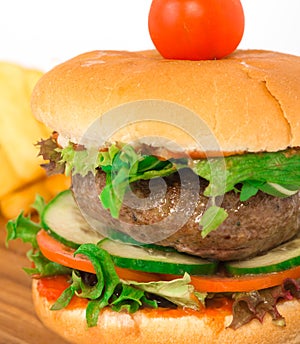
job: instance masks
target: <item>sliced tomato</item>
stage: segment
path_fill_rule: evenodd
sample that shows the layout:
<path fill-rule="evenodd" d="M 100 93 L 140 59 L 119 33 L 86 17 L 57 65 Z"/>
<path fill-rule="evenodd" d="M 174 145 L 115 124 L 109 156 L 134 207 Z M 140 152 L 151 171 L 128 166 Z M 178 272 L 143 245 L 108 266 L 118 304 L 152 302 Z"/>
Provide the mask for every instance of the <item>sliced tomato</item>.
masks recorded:
<path fill-rule="evenodd" d="M 191 283 L 197 291 L 202 292 L 224 293 L 225 292 L 247 292 L 273 287 L 281 284 L 288 278 L 300 278 L 300 266 L 294 268 L 274 273 L 265 274 L 247 275 L 231 277 L 224 277 L 215 275 L 213 276 L 191 276 Z M 171 280 L 180 276 L 168 275 L 163 275 L 163 279 L 167 280 Z"/>
<path fill-rule="evenodd" d="M 79 254 L 75 257 L 74 256 L 75 249 L 74 249 L 63 244 L 49 235 L 45 230 L 40 230 L 37 235 L 37 241 L 40 249 L 44 256 L 51 261 L 55 262 L 64 266 L 92 273 L 95 273 L 94 267 L 88 259 L 84 256 Z"/>
<path fill-rule="evenodd" d="M 252 275 L 245 275 L 237 277 L 207 276 L 191 276 L 191 283 L 198 292 L 212 292 L 216 293 L 233 292 L 247 292 L 272 287 L 281 284 L 286 278 L 300 278 L 300 266 L 294 268 L 276 273 Z M 92 263 L 84 256 L 79 254 L 74 257 L 75 250 L 61 243 L 49 235 L 45 230 L 41 230 L 37 235 L 37 241 L 41 251 L 45 257 L 52 261 L 71 268 L 93 273 L 95 273 Z M 145 282 L 166 280 L 166 281 L 182 277 L 176 275 L 147 273 L 123 268 L 115 267 L 117 273 L 121 279 L 128 280 L 133 280 L 139 282 Z"/>

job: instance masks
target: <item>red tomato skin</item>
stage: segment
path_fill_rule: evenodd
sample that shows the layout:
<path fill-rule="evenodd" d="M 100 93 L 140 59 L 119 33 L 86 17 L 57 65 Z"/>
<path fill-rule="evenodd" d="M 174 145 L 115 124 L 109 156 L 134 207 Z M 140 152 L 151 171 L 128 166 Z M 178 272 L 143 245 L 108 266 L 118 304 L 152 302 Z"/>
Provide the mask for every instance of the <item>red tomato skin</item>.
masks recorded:
<path fill-rule="evenodd" d="M 233 52 L 239 44 L 243 36 L 245 22 L 243 8 L 239 0 L 153 0 L 150 8 L 148 20 L 148 25 L 150 36 L 156 48 L 164 58 L 172 59 L 203 60 L 223 58 Z"/>

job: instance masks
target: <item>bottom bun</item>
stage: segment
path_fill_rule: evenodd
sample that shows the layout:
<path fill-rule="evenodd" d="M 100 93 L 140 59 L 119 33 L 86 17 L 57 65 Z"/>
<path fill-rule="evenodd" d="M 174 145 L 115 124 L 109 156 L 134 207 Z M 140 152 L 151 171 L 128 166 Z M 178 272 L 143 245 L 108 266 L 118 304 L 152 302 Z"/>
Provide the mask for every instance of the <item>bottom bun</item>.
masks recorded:
<path fill-rule="evenodd" d="M 286 327 L 280 327 L 273 324 L 270 316 L 266 316 L 262 324 L 256 319 L 236 330 L 225 327 L 231 322 L 231 317 L 228 312 L 217 309 L 211 312 L 197 315 L 197 312 L 189 312 L 163 309 L 159 311 L 155 310 L 141 310 L 133 314 L 123 312 L 119 313 L 106 309 L 101 312 L 97 326 L 88 328 L 86 324 L 84 305 L 65 309 L 57 311 L 50 311 L 52 303 L 45 297 L 40 295 L 38 291 L 38 280 L 33 280 L 33 298 L 36 311 L 38 316 L 47 327 L 58 334 L 69 342 L 81 344 L 90 343 L 112 344 L 117 343 L 167 344 L 171 343 L 208 344 L 251 344 L 255 343 L 266 344 L 280 344 L 284 343 L 295 344 L 300 344 L 300 330 L 299 326 L 300 314 L 300 302 L 296 300 L 285 302 L 277 306 L 280 312 L 286 319 Z"/>

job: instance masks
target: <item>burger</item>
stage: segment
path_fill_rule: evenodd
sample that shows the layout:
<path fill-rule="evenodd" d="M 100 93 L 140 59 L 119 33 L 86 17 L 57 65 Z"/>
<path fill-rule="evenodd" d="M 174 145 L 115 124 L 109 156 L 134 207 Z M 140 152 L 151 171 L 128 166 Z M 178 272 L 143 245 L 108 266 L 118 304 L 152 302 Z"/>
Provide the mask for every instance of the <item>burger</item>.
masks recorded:
<path fill-rule="evenodd" d="M 32 93 L 32 110 L 35 116 L 54 131 L 50 138 L 44 138 L 37 144 L 45 162 L 43 166 L 49 174 L 66 173 L 72 176 L 72 186 L 47 204 L 38 196 L 33 206 L 40 215 L 40 221 L 22 215 L 7 224 L 8 240 L 20 238 L 34 246 L 28 255 L 33 267 L 25 269 L 32 277 L 32 291 L 36 312 L 45 325 L 72 343 L 249 343 L 299 343 L 300 295 L 300 195 L 300 57 L 268 51 L 238 50 L 222 60 L 197 61 L 164 59 L 155 51 L 128 52 L 124 51 L 96 51 L 85 53 L 55 67 L 40 79 Z"/>

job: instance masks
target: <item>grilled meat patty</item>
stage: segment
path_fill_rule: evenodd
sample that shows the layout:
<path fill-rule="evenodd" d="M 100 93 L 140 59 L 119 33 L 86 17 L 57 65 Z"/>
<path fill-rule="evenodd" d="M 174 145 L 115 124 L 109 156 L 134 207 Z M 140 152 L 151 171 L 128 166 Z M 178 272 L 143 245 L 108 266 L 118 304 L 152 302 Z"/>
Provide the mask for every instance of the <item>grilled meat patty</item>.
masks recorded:
<path fill-rule="evenodd" d="M 200 219 L 207 207 L 208 198 L 202 195 L 208 183 L 199 177 L 199 189 L 195 190 L 195 176 L 191 170 L 187 169 L 178 174 L 176 173 L 163 179 L 157 178 L 150 181 L 142 180 L 131 184 L 131 191 L 127 193 L 118 219 L 112 219 L 108 211 L 103 209 L 99 200 L 99 195 L 105 184 L 106 174 L 100 171 L 95 177 L 90 174 L 86 177 L 76 176 L 76 185 L 82 183 L 80 188 L 76 188 L 76 197 L 81 209 L 96 223 L 100 221 L 105 222 L 105 229 L 114 228 L 133 237 L 137 240 L 147 242 L 153 242 L 155 237 L 158 245 L 174 247 L 179 251 L 202 257 L 224 261 L 242 259 L 258 255 L 292 238 L 300 231 L 300 200 L 299 193 L 287 198 L 278 198 L 259 192 L 244 203 L 239 200 L 239 194 L 233 191 L 226 193 L 223 198 L 221 205 L 228 212 L 229 216 L 218 228 L 203 238 L 199 224 Z M 182 200 L 181 189 L 182 179 L 184 179 L 184 196 Z M 172 215 L 174 219 L 165 225 L 163 221 Z M 148 203 L 143 201 L 151 199 L 150 208 Z M 181 206 L 177 206 L 181 200 Z"/>

